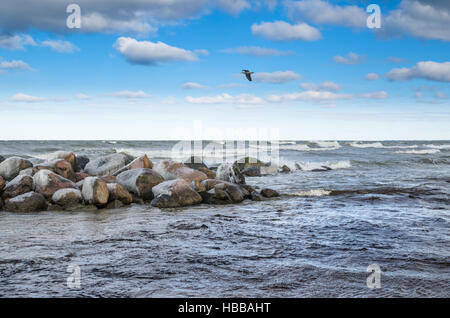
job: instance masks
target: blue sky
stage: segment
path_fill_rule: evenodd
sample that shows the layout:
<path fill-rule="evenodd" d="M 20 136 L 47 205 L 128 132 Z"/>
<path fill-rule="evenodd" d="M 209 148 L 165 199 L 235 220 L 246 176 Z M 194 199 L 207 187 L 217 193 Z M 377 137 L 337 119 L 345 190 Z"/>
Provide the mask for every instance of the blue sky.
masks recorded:
<path fill-rule="evenodd" d="M 369 29 L 366 24 L 368 2 L 308 0 L 296 1 L 255 0 L 217 1 L 197 0 L 67 1 L 47 0 L 36 2 L 6 0 L 0 6 L 0 116 L 2 125 L 0 139 L 165 139 L 180 138 L 174 134 L 180 126 L 191 129 L 196 121 L 201 121 L 204 128 L 278 128 L 282 139 L 358 139 L 375 140 L 398 139 L 450 139 L 450 5 L 446 1 L 428 0 L 378 1 L 381 11 L 381 29 Z M 69 29 L 66 24 L 66 6 L 75 2 L 81 7 L 81 29 Z M 240 72 L 243 68 L 253 70 L 254 81 L 248 82 Z"/>

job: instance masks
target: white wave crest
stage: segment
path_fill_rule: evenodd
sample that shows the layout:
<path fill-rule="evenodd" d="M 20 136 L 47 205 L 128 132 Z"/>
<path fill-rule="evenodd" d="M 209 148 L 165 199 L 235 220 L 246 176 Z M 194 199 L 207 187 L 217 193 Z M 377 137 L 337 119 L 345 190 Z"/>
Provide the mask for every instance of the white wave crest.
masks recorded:
<path fill-rule="evenodd" d="M 324 148 L 332 148 L 336 149 L 341 148 L 341 145 L 336 141 L 311 141 L 311 143 L 314 143 L 318 145 L 319 147 Z"/>
<path fill-rule="evenodd" d="M 308 197 L 313 197 L 328 196 L 331 192 L 331 191 L 320 189 L 314 189 L 310 190 L 302 191 L 290 194 L 293 196 Z"/>
<path fill-rule="evenodd" d="M 450 145 L 446 144 L 448 145 L 438 145 L 431 144 L 427 145 L 423 145 L 428 148 L 439 149 L 450 149 Z"/>
<path fill-rule="evenodd" d="M 297 169 L 305 171 L 320 170 L 326 171 L 327 170 L 345 169 L 351 167 L 351 164 L 349 160 L 344 160 L 346 161 L 330 162 L 310 162 L 296 163 L 296 165 Z"/>
<path fill-rule="evenodd" d="M 440 152 L 440 150 L 438 149 L 425 149 L 421 150 L 417 150 L 401 151 L 397 151 L 394 153 L 405 154 L 435 154 Z"/>

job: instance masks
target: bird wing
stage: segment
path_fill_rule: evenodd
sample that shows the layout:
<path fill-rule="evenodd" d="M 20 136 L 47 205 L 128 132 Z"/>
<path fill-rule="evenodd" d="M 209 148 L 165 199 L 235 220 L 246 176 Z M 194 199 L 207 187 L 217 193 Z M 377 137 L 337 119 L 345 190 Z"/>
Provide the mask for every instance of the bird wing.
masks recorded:
<path fill-rule="evenodd" d="M 251 74 L 249 73 L 247 73 L 245 74 L 247 79 L 250 81 L 252 81 Z"/>

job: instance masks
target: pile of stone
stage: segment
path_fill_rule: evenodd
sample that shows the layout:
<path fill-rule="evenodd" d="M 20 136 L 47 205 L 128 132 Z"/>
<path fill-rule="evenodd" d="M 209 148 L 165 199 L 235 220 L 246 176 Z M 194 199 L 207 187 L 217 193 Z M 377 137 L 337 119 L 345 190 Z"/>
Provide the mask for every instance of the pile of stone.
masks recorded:
<path fill-rule="evenodd" d="M 117 208 L 132 204 L 147 204 L 161 208 L 173 208 L 201 204 L 228 204 L 239 203 L 247 199 L 258 201 L 279 196 L 276 191 L 269 189 L 258 191 L 246 184 L 245 176 L 257 176 L 277 172 L 277 169 L 253 158 L 244 158 L 232 164 L 223 164 L 217 167 L 216 173 L 199 158 L 191 157 L 186 163 L 164 160 L 154 164 L 146 155 L 136 158 L 124 153 L 117 153 L 99 157 L 93 160 L 83 156 L 78 156 L 71 152 L 59 151 L 46 161 L 30 158 L 15 157 L 1 158 L 0 165 L 0 209 L 13 212 L 33 212 L 49 210 L 76 210 L 106 208 Z"/>

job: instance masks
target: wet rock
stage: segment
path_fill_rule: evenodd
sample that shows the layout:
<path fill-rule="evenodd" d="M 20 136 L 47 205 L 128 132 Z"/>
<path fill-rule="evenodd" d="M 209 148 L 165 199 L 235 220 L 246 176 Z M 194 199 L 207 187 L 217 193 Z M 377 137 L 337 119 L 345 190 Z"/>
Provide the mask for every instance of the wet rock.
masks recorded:
<path fill-rule="evenodd" d="M 286 165 L 284 165 L 279 168 L 279 172 L 283 173 L 287 173 L 291 172 L 291 169 Z"/>
<path fill-rule="evenodd" d="M 186 180 L 180 179 L 165 181 L 155 186 L 152 190 L 155 197 L 152 201 L 150 205 L 161 208 L 172 208 L 192 205 L 202 203 L 202 198 L 197 192 L 192 189 L 190 185 Z"/>
<path fill-rule="evenodd" d="M 184 163 L 184 165 L 190 168 L 195 170 L 199 170 L 202 168 L 208 169 L 208 167 L 203 161 L 201 157 L 195 156 L 191 156 L 191 157 L 187 159 Z"/>
<path fill-rule="evenodd" d="M 6 182 L 2 176 L 0 176 L 0 195 L 1 195 L 4 188 L 6 184 Z"/>
<path fill-rule="evenodd" d="M 0 163 L 4 161 L 6 159 L 4 157 L 0 155 Z"/>
<path fill-rule="evenodd" d="M 32 167 L 34 165 L 28 160 L 23 158 L 17 157 L 10 157 L 0 163 L 0 176 L 4 178 L 7 182 L 15 178 L 19 173 L 22 170 Z"/>
<path fill-rule="evenodd" d="M 207 168 L 202 167 L 203 168 L 196 169 L 201 172 L 202 172 L 206 175 L 208 179 L 215 179 L 216 177 L 216 173 L 213 171 Z"/>
<path fill-rule="evenodd" d="M 49 155 L 47 159 L 49 161 L 55 161 L 59 159 L 64 160 L 70 164 L 73 171 L 75 169 L 76 157 L 74 153 L 73 152 L 63 151 L 58 151 Z"/>
<path fill-rule="evenodd" d="M 192 169 L 186 166 L 182 163 L 169 160 L 164 160 L 155 165 L 153 170 L 159 173 L 165 180 L 182 179 L 188 182 L 197 181 L 202 181 L 208 178 L 204 173 L 197 170 Z"/>
<path fill-rule="evenodd" d="M 40 164 L 34 165 L 34 171 L 46 169 L 52 171 L 57 174 L 63 177 L 72 181 L 75 181 L 75 174 L 73 170 L 72 166 L 68 161 L 61 159 L 57 159 L 52 161 L 46 162 Z"/>
<path fill-rule="evenodd" d="M 319 172 L 333 170 L 330 167 L 326 166 L 321 166 L 320 168 L 316 168 L 311 170 L 313 172 Z"/>
<path fill-rule="evenodd" d="M 78 189 L 75 183 L 49 170 L 43 170 L 39 170 L 33 177 L 33 187 L 35 191 L 43 195 L 46 199 L 50 199 L 55 192 L 61 189 L 69 188 Z"/>
<path fill-rule="evenodd" d="M 248 167 L 242 170 L 242 174 L 244 174 L 246 176 L 253 177 L 257 177 L 261 176 L 261 168 L 256 166 L 250 166 L 252 167 Z"/>
<path fill-rule="evenodd" d="M 124 205 L 128 205 L 132 203 L 133 199 L 131 195 L 124 187 L 117 183 L 108 183 L 107 185 L 109 192 L 109 200 L 110 202 L 115 201 L 119 201 L 123 203 Z"/>
<path fill-rule="evenodd" d="M 75 159 L 75 164 L 74 171 L 77 172 L 81 172 L 85 167 L 90 160 L 88 157 L 84 156 L 79 156 L 77 155 Z"/>
<path fill-rule="evenodd" d="M 3 205 L 3 201 L 0 197 L 0 211 L 2 209 L 4 204 Z"/>
<path fill-rule="evenodd" d="M 280 194 L 276 191 L 268 188 L 265 188 L 261 190 L 260 194 L 265 197 L 267 198 L 278 197 L 279 195 Z"/>
<path fill-rule="evenodd" d="M 220 165 L 217 169 L 216 175 L 216 179 L 225 181 L 238 184 L 245 184 L 245 178 L 243 174 L 241 172 L 237 164 L 229 164 L 225 163 Z"/>
<path fill-rule="evenodd" d="M 116 183 L 116 176 L 107 175 L 105 176 L 98 177 L 102 180 L 107 183 Z"/>
<path fill-rule="evenodd" d="M 32 212 L 43 211 L 47 210 L 47 203 L 43 195 L 31 191 L 13 198 L 8 201 L 4 206 L 4 210 L 12 212 Z"/>
<path fill-rule="evenodd" d="M 68 188 L 69 189 L 61 189 L 55 192 L 52 197 L 51 201 L 61 207 L 66 208 L 76 205 L 79 205 L 83 200 L 80 190 L 76 189 L 72 189 Z"/>
<path fill-rule="evenodd" d="M 262 195 L 257 192 L 252 192 L 251 195 L 250 199 L 253 201 L 263 201 L 264 199 Z"/>
<path fill-rule="evenodd" d="M 151 169 L 153 168 L 153 164 L 149 158 L 146 155 L 139 157 L 132 161 L 131 163 L 115 172 L 113 175 L 116 176 L 122 172 L 128 170 L 136 169 L 141 168 L 146 168 Z"/>
<path fill-rule="evenodd" d="M 142 168 L 137 169 L 128 170 L 121 173 L 117 176 L 116 181 L 131 193 L 136 195 L 140 197 L 145 200 L 149 200 L 153 199 L 153 195 L 152 188 L 158 184 L 164 181 L 163 177 L 158 173 L 152 169 Z"/>
<path fill-rule="evenodd" d="M 246 197 L 250 196 L 250 193 L 240 185 L 224 181 L 208 179 L 202 182 L 206 188 L 206 192 L 200 193 L 205 203 L 214 204 L 221 204 L 238 203 L 243 201 Z"/>
<path fill-rule="evenodd" d="M 252 187 L 252 186 L 245 184 L 243 185 L 241 185 L 241 187 L 248 191 L 250 193 L 256 192 L 255 188 Z"/>
<path fill-rule="evenodd" d="M 29 176 L 23 175 L 19 175 L 11 181 L 7 183 L 5 187 L 4 188 L 2 195 L 2 199 L 6 202 L 10 199 L 23 194 L 29 192 L 33 190 L 33 178 Z"/>
<path fill-rule="evenodd" d="M 247 168 L 252 167 L 261 167 L 266 165 L 265 163 L 253 157 L 246 157 L 236 161 L 235 163 L 239 168 L 242 171 Z"/>
<path fill-rule="evenodd" d="M 81 172 L 76 172 L 75 175 L 75 182 L 77 182 L 78 184 L 78 182 L 83 180 L 89 176 L 87 173 Z"/>
<path fill-rule="evenodd" d="M 124 167 L 132 161 L 134 158 L 124 153 L 117 153 L 115 154 L 103 156 L 90 161 L 87 163 L 84 169 L 85 172 L 92 176 L 98 176 L 109 175 L 120 169 Z"/>
<path fill-rule="evenodd" d="M 87 204 L 92 204 L 98 206 L 103 206 L 108 203 L 109 195 L 109 191 L 106 182 L 97 177 L 88 177 L 84 179 L 81 193 L 83 198 Z"/>

